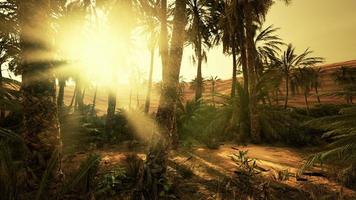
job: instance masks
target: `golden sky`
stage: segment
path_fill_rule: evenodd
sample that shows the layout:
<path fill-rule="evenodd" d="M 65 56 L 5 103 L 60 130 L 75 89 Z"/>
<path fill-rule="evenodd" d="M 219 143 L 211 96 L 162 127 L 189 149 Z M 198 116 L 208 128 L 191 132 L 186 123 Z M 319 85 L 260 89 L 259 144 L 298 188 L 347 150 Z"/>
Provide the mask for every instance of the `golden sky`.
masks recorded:
<path fill-rule="evenodd" d="M 265 25 L 267 26 L 272 24 L 276 27 L 280 28 L 279 33 L 280 37 L 287 43 L 292 43 L 299 52 L 307 48 L 309 48 L 314 51 L 314 55 L 324 57 L 327 63 L 356 59 L 356 0 L 294 0 L 288 7 L 283 3 L 276 3 L 269 11 Z M 231 58 L 223 56 L 219 47 L 211 50 L 208 56 L 208 63 L 204 65 L 203 74 L 206 77 L 216 75 L 224 79 L 230 78 L 231 74 Z M 182 74 L 189 80 L 193 78 L 197 67 L 193 67 L 188 58 L 189 54 L 186 50 L 184 53 L 184 60 L 182 64 Z"/>
<path fill-rule="evenodd" d="M 314 56 L 320 56 L 325 58 L 327 63 L 350 60 L 356 59 L 356 0 L 293 0 L 291 4 L 287 6 L 283 3 L 279 2 L 273 5 L 267 16 L 265 26 L 273 25 L 280 28 L 278 33 L 285 43 L 292 43 L 296 48 L 299 53 L 308 47 L 314 51 Z M 150 60 L 149 52 L 146 45 L 142 45 L 142 38 L 138 37 L 138 40 L 133 42 L 141 45 L 135 45 L 135 52 L 130 52 L 130 48 L 123 48 L 122 56 L 131 62 L 117 66 L 120 77 L 118 83 L 129 84 L 132 74 L 139 74 L 145 79 L 147 79 Z M 217 76 L 222 79 L 228 79 L 231 77 L 232 65 L 232 57 L 223 55 L 221 46 L 212 48 L 208 53 L 208 62 L 203 64 L 203 76 L 207 78 L 211 76 Z M 84 45 L 82 48 L 87 48 L 90 57 L 98 57 L 99 63 L 88 61 L 98 65 L 96 71 L 99 70 L 105 72 L 102 61 L 100 55 L 118 51 L 108 48 L 102 48 L 100 44 L 105 42 L 110 43 L 110 38 L 102 37 L 97 38 L 99 45 L 89 46 Z M 181 70 L 181 74 L 185 81 L 191 81 L 195 76 L 197 66 L 193 65 L 191 57 L 193 53 L 191 46 L 187 46 L 184 51 Z M 157 49 L 156 52 L 154 70 L 154 81 L 160 81 L 162 72 L 160 60 Z M 75 46 L 81 46 L 77 40 L 69 42 Z M 88 45 L 93 43 L 92 40 Z M 85 41 L 81 43 L 87 44 Z M 126 60 L 122 58 L 118 60 Z"/>

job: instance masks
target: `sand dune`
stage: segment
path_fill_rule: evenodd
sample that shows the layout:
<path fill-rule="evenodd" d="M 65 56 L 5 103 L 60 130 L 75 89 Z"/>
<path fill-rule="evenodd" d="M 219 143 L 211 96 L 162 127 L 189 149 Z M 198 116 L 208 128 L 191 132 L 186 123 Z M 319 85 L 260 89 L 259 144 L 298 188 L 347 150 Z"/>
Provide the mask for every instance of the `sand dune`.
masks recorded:
<path fill-rule="evenodd" d="M 332 74 L 334 71 L 342 66 L 356 67 L 356 60 L 349 61 L 330 64 L 321 65 L 322 69 L 322 85 L 319 90 L 320 98 L 322 103 L 331 103 L 336 104 L 345 103 L 345 99 L 341 97 L 329 96 L 326 94 L 341 90 L 335 83 L 333 79 Z M 131 107 L 143 107 L 146 93 L 146 85 L 142 85 L 138 90 L 133 90 L 131 94 Z M 120 108 L 128 108 L 130 104 L 130 89 L 123 87 L 118 89 L 117 94 L 117 106 Z M 107 91 L 100 89 L 97 95 L 97 101 L 96 108 L 99 114 L 105 114 L 107 107 Z M 222 94 L 229 95 L 231 88 L 231 80 L 221 80 L 216 83 L 216 92 Z M 304 106 L 304 96 L 300 93 L 295 95 L 291 95 L 289 99 L 289 105 L 299 107 Z M 154 89 L 151 99 L 151 111 L 156 111 L 159 99 L 158 91 Z M 65 89 L 65 104 L 69 105 L 73 94 L 74 86 L 67 86 Z M 190 89 L 189 84 L 186 84 L 184 90 L 184 95 L 186 100 L 194 99 L 194 90 Z M 94 88 L 88 88 L 86 92 L 84 102 L 91 105 L 94 91 Z M 207 81 L 205 85 L 204 98 L 208 100 L 211 98 L 211 82 Z M 318 102 L 314 91 L 312 91 L 308 98 L 310 105 L 316 104 Z M 284 98 L 283 100 L 285 89 L 283 83 L 280 88 L 279 100 L 279 104 L 283 104 Z M 275 105 L 276 101 L 273 102 Z"/>

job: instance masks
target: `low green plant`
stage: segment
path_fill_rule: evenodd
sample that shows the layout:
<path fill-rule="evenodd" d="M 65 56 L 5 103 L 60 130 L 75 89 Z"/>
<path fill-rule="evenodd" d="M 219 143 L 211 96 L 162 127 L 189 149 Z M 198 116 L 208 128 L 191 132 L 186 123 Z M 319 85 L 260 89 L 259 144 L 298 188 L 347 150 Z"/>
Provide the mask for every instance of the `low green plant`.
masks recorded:
<path fill-rule="evenodd" d="M 261 171 L 257 169 L 257 166 L 256 159 L 249 158 L 247 155 L 248 154 L 248 150 L 244 151 L 239 150 L 237 154 L 233 154 L 231 157 L 234 162 L 237 166 L 237 171 L 238 173 L 242 173 L 244 175 L 250 176 L 254 176 L 260 174 L 261 172 Z"/>
<path fill-rule="evenodd" d="M 99 179 L 95 194 L 96 193 L 97 196 L 113 196 L 117 194 L 118 192 L 124 188 L 125 180 L 127 177 L 124 168 L 118 167 L 117 167 L 107 172 L 102 176 Z"/>

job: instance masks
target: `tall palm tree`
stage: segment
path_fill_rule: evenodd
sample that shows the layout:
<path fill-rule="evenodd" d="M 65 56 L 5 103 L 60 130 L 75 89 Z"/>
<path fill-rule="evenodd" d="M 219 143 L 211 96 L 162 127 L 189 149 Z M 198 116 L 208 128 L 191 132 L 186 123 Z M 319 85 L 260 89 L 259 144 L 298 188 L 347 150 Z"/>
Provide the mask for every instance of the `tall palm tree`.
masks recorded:
<path fill-rule="evenodd" d="M 152 85 L 153 77 L 153 70 L 154 64 L 155 50 L 157 46 L 159 38 L 159 27 L 160 29 L 158 17 L 159 5 L 159 1 L 153 0 L 149 0 L 151 1 L 140 1 L 140 11 L 144 14 L 139 18 L 142 18 L 142 25 L 139 26 L 141 26 L 143 30 L 143 34 L 146 36 L 148 44 L 148 48 L 150 53 L 150 59 L 149 74 L 148 79 L 147 90 L 145 102 L 144 112 L 147 113 L 149 112 L 151 96 Z"/>
<path fill-rule="evenodd" d="M 115 34 L 118 39 L 116 45 L 121 45 L 121 48 L 123 48 L 122 42 L 127 41 L 126 46 L 130 46 L 130 40 L 131 34 L 136 23 L 136 19 L 131 17 L 132 13 L 136 12 L 134 5 L 135 1 L 123 0 L 125 1 L 113 1 L 108 16 L 108 20 L 112 25 L 115 29 L 112 30 Z M 114 117 L 116 109 L 116 103 L 117 91 L 116 87 L 117 75 L 117 66 L 111 66 L 112 74 L 111 78 L 113 83 L 109 91 L 108 96 L 108 104 L 106 122 L 106 130 L 108 134 L 113 130 L 114 122 Z M 119 30 L 122 31 L 115 32 Z"/>
<path fill-rule="evenodd" d="M 290 78 L 292 70 L 298 67 L 309 66 L 313 66 L 319 63 L 323 62 L 323 58 L 319 57 L 311 57 L 312 52 L 308 49 L 306 49 L 303 53 L 299 55 L 295 53 L 295 48 L 291 45 L 293 44 L 289 44 L 287 48 L 284 52 L 279 62 L 282 70 L 284 74 L 285 84 L 285 100 L 284 107 L 287 108 L 288 104 L 289 92 L 289 88 Z"/>
<path fill-rule="evenodd" d="M 207 60 L 206 51 L 211 45 L 211 33 L 210 28 L 211 30 L 212 17 L 210 12 L 212 4 L 210 1 L 202 0 L 188 0 L 187 3 L 188 7 L 187 12 L 187 17 L 189 22 L 188 25 L 188 32 L 187 30 L 188 38 L 188 42 L 192 44 L 194 50 L 194 54 L 193 59 L 197 65 L 197 73 L 196 78 L 197 82 L 197 86 L 195 89 L 195 100 L 198 101 L 202 97 L 203 89 L 202 62 Z"/>
<path fill-rule="evenodd" d="M 243 70 L 244 88 L 248 87 L 247 65 L 246 54 L 246 50 L 244 41 L 245 39 L 245 34 L 243 18 L 243 11 L 241 5 L 238 0 L 233 0 L 229 1 L 223 2 L 217 7 L 219 11 L 215 12 L 220 14 L 218 26 L 218 31 L 216 34 L 215 43 L 222 43 L 223 47 L 223 52 L 232 55 L 232 64 L 233 62 L 232 74 L 231 97 L 234 97 L 236 93 L 237 77 L 237 69 L 238 63 L 237 56 L 239 53 L 241 58 L 240 62 Z"/>
<path fill-rule="evenodd" d="M 256 53 L 254 37 L 256 28 L 256 24 L 261 24 L 265 21 L 265 17 L 269 9 L 273 4 L 274 0 L 251 1 L 247 0 L 243 0 L 238 2 L 242 4 L 242 6 L 244 19 L 246 38 L 245 42 L 247 55 L 248 77 L 248 87 L 249 103 L 250 125 L 250 130 L 252 138 L 255 142 L 259 142 L 261 140 L 260 131 L 259 118 L 257 106 L 258 104 L 257 90 L 256 86 L 258 81 L 258 72 L 260 71 L 259 66 L 256 61 Z M 291 0 L 284 0 L 284 2 L 289 3 Z"/>
<path fill-rule="evenodd" d="M 254 34 L 255 29 L 254 22 L 261 22 L 266 14 L 269 7 L 270 7 L 271 1 L 265 0 L 267 1 L 253 1 L 243 0 L 243 12 L 245 21 L 246 37 L 246 43 L 245 41 L 247 55 L 248 77 L 248 84 L 249 104 L 250 126 L 250 131 L 252 139 L 256 142 L 260 142 L 261 138 L 260 133 L 259 114 L 258 116 L 257 104 L 258 104 L 256 87 L 257 81 L 257 72 L 258 70 L 256 64 L 255 55 L 256 57 L 254 38 Z"/>
<path fill-rule="evenodd" d="M 160 102 L 157 113 L 157 119 L 158 123 L 164 127 L 164 132 L 170 135 L 169 139 L 173 146 L 177 146 L 178 139 L 176 129 L 175 112 L 177 88 L 179 84 L 179 76 L 183 52 L 183 48 L 185 40 L 185 36 L 186 14 L 186 4 L 184 1 L 176 0 L 175 3 L 173 26 L 170 46 L 169 53 L 169 62 L 163 66 L 163 87 L 160 98 Z M 161 55 L 162 59 L 165 57 Z"/>
<path fill-rule="evenodd" d="M 58 151 L 61 147 L 61 143 L 55 95 L 55 81 L 51 66 L 51 61 L 52 57 L 47 55 L 51 43 L 50 18 L 51 4 L 49 0 L 28 0 L 26 1 L 19 1 L 19 20 L 21 28 L 20 37 L 21 39 L 20 44 L 22 52 L 21 57 L 22 83 L 23 105 L 25 132 L 23 136 L 25 141 L 32 152 L 32 156 L 29 160 L 28 165 L 36 175 L 40 175 L 45 169 L 53 153 Z"/>
<path fill-rule="evenodd" d="M 168 157 L 168 149 L 171 147 L 177 147 L 178 142 L 176 118 L 177 91 L 179 83 L 179 76 L 185 37 L 184 36 L 186 21 L 186 2 L 181 0 L 176 0 L 175 3 L 172 35 L 168 58 L 168 45 L 167 22 L 167 0 L 162 0 L 161 2 L 160 17 L 161 27 L 160 48 L 162 63 L 162 69 L 163 73 L 162 82 L 162 88 L 159 105 L 157 110 L 156 119 L 160 127 L 160 133 L 153 134 L 153 139 L 148 152 L 145 168 L 145 175 L 143 179 L 147 183 L 143 186 L 146 194 L 146 198 L 153 199 L 158 199 L 165 186 L 162 183 L 165 179 Z"/>

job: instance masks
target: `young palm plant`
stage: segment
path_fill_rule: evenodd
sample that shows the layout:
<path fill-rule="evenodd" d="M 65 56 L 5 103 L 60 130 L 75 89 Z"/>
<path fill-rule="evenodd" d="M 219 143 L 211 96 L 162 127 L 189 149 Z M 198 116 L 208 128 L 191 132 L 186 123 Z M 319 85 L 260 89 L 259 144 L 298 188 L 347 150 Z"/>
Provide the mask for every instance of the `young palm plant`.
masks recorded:
<path fill-rule="evenodd" d="M 311 127 L 324 130 L 323 138 L 333 141 L 327 145 L 324 150 L 311 156 L 307 159 L 305 164 L 300 168 L 300 173 L 318 163 L 324 163 L 328 162 L 335 163 L 341 163 L 345 170 L 344 172 L 351 170 L 355 170 L 356 158 L 356 120 L 355 122 L 356 114 L 356 107 L 347 107 L 340 110 L 340 114 L 333 116 L 329 116 L 315 119 L 310 121 L 305 124 Z M 346 176 L 344 181 L 348 182 L 354 180 L 354 176 Z"/>

